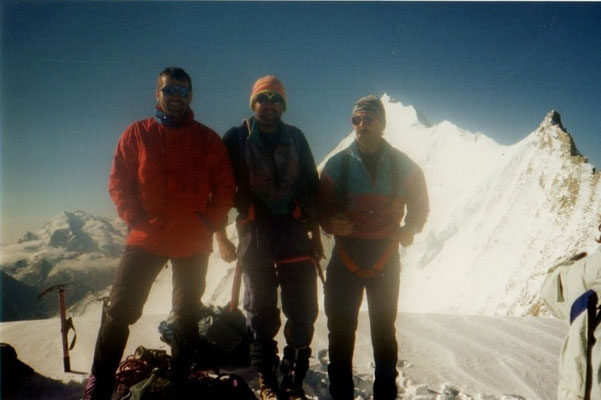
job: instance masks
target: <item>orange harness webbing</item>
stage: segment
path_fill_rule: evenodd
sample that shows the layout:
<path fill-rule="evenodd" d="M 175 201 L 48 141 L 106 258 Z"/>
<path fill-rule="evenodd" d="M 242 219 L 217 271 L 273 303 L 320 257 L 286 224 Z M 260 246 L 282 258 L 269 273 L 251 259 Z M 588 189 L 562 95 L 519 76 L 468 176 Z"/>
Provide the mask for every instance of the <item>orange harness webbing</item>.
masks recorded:
<path fill-rule="evenodd" d="M 336 246 L 338 255 L 343 263 L 350 272 L 361 278 L 368 279 L 374 276 L 378 272 L 382 272 L 391 256 L 398 250 L 399 242 L 398 240 L 393 240 L 372 267 L 368 269 L 363 269 L 358 266 L 351 257 L 349 253 L 338 243 Z"/>
<path fill-rule="evenodd" d="M 320 265 L 314 257 L 308 256 L 298 256 L 280 260 L 276 260 L 276 264 L 278 267 L 283 264 L 296 263 L 306 261 L 311 261 L 316 270 L 316 271 L 323 285 L 325 283 L 325 279 Z"/>
<path fill-rule="evenodd" d="M 242 267 L 238 261 L 235 268 L 232 287 L 232 292 L 231 299 L 229 307 L 229 311 L 233 311 L 237 309 L 239 300 L 239 294 L 241 285 Z M 311 261 L 316 270 L 319 277 L 323 284 L 325 284 L 325 279 L 320 265 L 314 257 L 308 256 L 297 256 L 276 261 L 276 266 L 278 267 L 281 265 L 301 262 L 306 261 Z"/>
<path fill-rule="evenodd" d="M 239 294 L 241 283 L 242 268 L 239 262 L 237 264 L 234 273 L 232 289 L 232 293 L 229 310 L 232 311 L 238 308 Z M 276 267 L 281 265 L 301 262 L 306 261 L 311 261 L 316 270 L 319 277 L 323 285 L 325 281 L 322 269 L 320 265 L 315 258 L 307 255 L 304 256 L 298 256 L 275 261 Z M 254 203 L 250 203 L 248 211 L 247 218 L 239 223 L 241 225 L 245 225 L 255 220 L 256 218 Z M 292 214 L 295 219 L 300 219 L 302 215 L 301 210 L 297 203 Z"/>

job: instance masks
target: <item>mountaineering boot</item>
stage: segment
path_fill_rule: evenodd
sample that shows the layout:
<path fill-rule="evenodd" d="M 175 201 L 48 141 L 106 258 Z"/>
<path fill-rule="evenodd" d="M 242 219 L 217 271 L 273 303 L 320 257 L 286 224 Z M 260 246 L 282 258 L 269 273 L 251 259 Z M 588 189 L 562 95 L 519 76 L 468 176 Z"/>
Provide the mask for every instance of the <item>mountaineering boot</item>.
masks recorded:
<path fill-rule="evenodd" d="M 278 383 L 277 376 L 275 371 L 269 371 L 264 373 L 259 372 L 259 382 L 260 396 L 261 400 L 278 400 Z"/>
<path fill-rule="evenodd" d="M 277 400 L 278 391 L 279 387 L 276 372 L 280 361 L 277 352 L 277 342 L 271 339 L 266 340 L 257 340 L 252 342 L 250 346 L 250 356 L 252 365 L 259 374 L 259 380 L 260 398 L 263 400 Z"/>
<path fill-rule="evenodd" d="M 198 328 L 197 321 L 190 319 L 182 319 L 176 316 L 173 326 L 173 339 L 171 345 L 171 351 L 172 355 L 171 364 L 171 370 L 174 380 L 184 382 L 188 376 L 195 357 L 196 347 L 198 340 Z"/>
<path fill-rule="evenodd" d="M 285 346 L 284 353 L 280 369 L 283 375 L 282 384 L 280 390 L 280 400 L 307 400 L 302 386 L 309 367 L 309 360 L 311 353 L 310 347 L 296 348 Z"/>
<path fill-rule="evenodd" d="M 110 400 L 113 393 L 115 381 L 115 374 L 117 370 L 125 348 L 129 334 L 129 328 L 127 323 L 115 320 L 109 314 L 103 315 L 103 320 L 100 327 L 95 348 L 94 359 L 92 366 L 91 373 L 86 385 L 84 395 L 84 400 Z"/>
<path fill-rule="evenodd" d="M 330 362 L 328 366 L 329 388 L 330 395 L 333 400 L 341 400 L 354 399 L 354 384 L 352 371 L 352 367 L 346 363 L 340 363 L 338 364 Z"/>
<path fill-rule="evenodd" d="M 396 369 L 396 361 L 382 365 L 376 364 L 375 373 L 375 378 L 373 388 L 373 396 L 374 400 L 392 400 L 396 399 L 398 391 L 396 384 L 396 379 L 398 375 L 398 371 Z"/>

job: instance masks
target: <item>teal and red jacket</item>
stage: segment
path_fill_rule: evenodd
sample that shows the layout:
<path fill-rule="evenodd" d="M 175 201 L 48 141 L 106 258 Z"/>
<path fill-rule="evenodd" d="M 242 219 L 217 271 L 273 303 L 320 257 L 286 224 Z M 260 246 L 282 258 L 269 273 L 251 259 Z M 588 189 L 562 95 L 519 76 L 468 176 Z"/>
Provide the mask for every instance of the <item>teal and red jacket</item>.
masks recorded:
<path fill-rule="evenodd" d="M 348 215 L 353 223 L 353 233 L 349 236 L 366 239 L 393 239 L 398 232 L 401 221 L 405 218 L 405 225 L 417 232 L 421 232 L 429 213 L 429 201 L 425 179 L 421 168 L 406 155 L 393 147 L 388 142 L 383 141 L 375 179 L 374 180 L 362 162 L 356 140 L 348 148 L 332 156 L 326 163 L 321 173 L 320 179 L 319 208 L 320 222 L 324 230 L 329 233 L 329 217 L 338 212 Z M 398 181 L 396 186 L 392 183 L 393 175 L 397 176 Z M 344 202 L 340 198 L 340 191 L 346 192 Z M 393 162 L 396 163 L 397 173 L 393 174 Z M 345 174 L 342 170 L 346 164 L 348 169 Z M 343 161 L 345 157 L 349 157 L 347 162 Z M 346 182 L 341 181 L 346 175 Z M 394 195 L 395 187 L 398 192 Z"/>
<path fill-rule="evenodd" d="M 143 248 L 154 254 L 171 257 L 184 257 L 212 252 L 212 233 L 226 222 L 228 212 L 233 205 L 235 187 L 231 166 L 226 149 L 219 135 L 206 126 L 194 120 L 193 112 L 189 109 L 184 121 L 175 127 L 157 117 L 134 122 L 122 134 L 116 149 L 109 181 L 109 192 L 120 216 L 127 224 L 130 229 L 126 244 Z"/>

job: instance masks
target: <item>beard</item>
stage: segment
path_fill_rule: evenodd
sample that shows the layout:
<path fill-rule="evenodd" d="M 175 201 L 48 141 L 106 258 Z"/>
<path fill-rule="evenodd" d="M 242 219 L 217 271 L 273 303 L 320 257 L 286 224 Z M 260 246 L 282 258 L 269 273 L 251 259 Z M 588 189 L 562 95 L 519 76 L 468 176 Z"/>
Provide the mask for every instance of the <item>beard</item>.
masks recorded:
<path fill-rule="evenodd" d="M 359 128 L 356 132 L 356 139 L 360 150 L 369 153 L 374 152 L 378 150 L 382 141 L 382 133 L 380 132 L 373 131 L 367 128 Z"/>

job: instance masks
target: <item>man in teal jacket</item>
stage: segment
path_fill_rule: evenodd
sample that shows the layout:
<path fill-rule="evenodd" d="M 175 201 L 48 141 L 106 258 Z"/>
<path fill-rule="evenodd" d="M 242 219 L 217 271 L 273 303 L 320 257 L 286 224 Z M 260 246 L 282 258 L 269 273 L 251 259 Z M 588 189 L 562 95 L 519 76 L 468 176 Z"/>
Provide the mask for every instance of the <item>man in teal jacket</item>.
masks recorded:
<path fill-rule="evenodd" d="M 412 244 L 414 235 L 422 230 L 429 212 L 429 202 L 424 176 L 418 165 L 383 139 L 386 120 L 384 107 L 381 101 L 372 95 L 358 100 L 354 107 L 351 119 L 357 138 L 348 148 L 336 154 L 327 161 L 320 178 L 320 221 L 325 232 L 335 234 L 335 246 L 328 266 L 324 300 L 329 332 L 329 364 L 330 392 L 334 400 L 355 398 L 352 371 L 352 357 L 359 310 L 365 289 L 367 296 L 375 363 L 374 400 L 395 399 L 397 394 L 396 380 L 397 346 L 394 325 L 397 313 L 400 278 L 399 244 L 406 247 Z"/>

